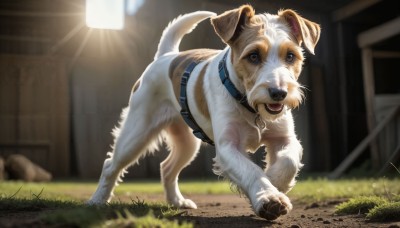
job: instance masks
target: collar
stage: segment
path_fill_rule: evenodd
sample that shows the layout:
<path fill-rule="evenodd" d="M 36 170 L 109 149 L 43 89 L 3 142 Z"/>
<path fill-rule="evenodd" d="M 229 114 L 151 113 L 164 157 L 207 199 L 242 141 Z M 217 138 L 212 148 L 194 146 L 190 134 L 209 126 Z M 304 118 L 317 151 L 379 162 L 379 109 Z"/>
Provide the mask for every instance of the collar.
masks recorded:
<path fill-rule="evenodd" d="M 233 98 L 234 98 L 249 111 L 252 113 L 257 113 L 248 103 L 246 94 L 243 94 L 238 90 L 230 79 L 226 64 L 226 59 L 228 55 L 228 51 L 227 51 L 222 59 L 219 63 L 218 69 L 220 78 L 222 83 L 228 91 Z"/>

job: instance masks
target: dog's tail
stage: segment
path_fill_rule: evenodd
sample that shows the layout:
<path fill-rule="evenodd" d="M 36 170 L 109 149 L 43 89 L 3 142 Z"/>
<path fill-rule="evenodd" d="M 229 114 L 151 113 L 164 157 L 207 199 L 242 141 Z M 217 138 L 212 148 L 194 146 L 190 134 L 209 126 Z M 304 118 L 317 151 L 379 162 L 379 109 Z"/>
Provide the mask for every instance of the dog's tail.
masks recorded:
<path fill-rule="evenodd" d="M 199 11 L 191 13 L 180 16 L 172 21 L 163 32 L 160 42 L 158 46 L 158 50 L 155 55 L 154 60 L 165 54 L 171 52 L 179 52 L 179 45 L 184 35 L 189 33 L 196 27 L 198 23 L 212 16 L 216 15 L 215 13 L 207 11 Z"/>

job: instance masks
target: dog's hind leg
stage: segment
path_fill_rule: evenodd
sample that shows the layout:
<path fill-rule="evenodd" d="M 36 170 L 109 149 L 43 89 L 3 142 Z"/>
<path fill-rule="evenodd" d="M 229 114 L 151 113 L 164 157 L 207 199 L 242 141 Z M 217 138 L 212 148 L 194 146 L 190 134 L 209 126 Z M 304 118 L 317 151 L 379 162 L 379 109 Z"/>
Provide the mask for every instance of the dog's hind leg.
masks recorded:
<path fill-rule="evenodd" d="M 183 198 L 178 186 L 178 176 L 182 169 L 188 165 L 195 158 L 200 147 L 201 141 L 194 136 L 191 132 L 191 130 L 184 122 L 181 118 L 176 118 L 166 129 L 167 134 L 166 137 L 166 141 L 170 151 L 169 155 L 161 164 L 161 176 L 166 195 L 167 201 L 177 207 L 182 208 L 197 208 L 196 204 L 192 200 Z"/>
<path fill-rule="evenodd" d="M 107 202 L 111 199 L 113 190 L 122 177 L 126 167 L 136 162 L 146 151 L 154 149 L 161 131 L 168 124 L 168 116 L 170 116 L 167 105 L 163 104 L 158 105 L 156 110 L 142 110 L 148 108 L 145 104 L 139 107 L 131 102 L 131 106 L 125 110 L 126 116 L 122 115 L 121 127 L 114 132 L 115 136 L 115 142 L 112 153 L 108 153 L 110 157 L 105 160 L 97 189 L 89 201 L 88 204 L 102 204 Z M 151 115 L 142 112 L 151 113 Z"/>

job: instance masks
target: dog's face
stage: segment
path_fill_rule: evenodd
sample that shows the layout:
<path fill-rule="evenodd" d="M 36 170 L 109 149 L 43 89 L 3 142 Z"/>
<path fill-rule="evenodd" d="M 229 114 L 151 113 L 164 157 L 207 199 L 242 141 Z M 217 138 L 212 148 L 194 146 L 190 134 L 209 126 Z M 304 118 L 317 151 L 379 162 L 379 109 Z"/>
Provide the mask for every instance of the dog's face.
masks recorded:
<path fill-rule="evenodd" d="M 302 45 L 311 53 L 314 54 L 314 48 L 319 39 L 320 29 L 319 25 L 301 17 L 293 11 L 289 10 L 281 11 L 276 15 L 265 14 L 255 15 L 252 6 L 245 5 L 237 9 L 226 12 L 212 19 L 212 23 L 216 32 L 221 38 L 226 43 L 231 47 L 232 52 L 231 61 L 238 77 L 246 91 L 248 99 L 250 105 L 259 112 L 263 119 L 269 120 L 273 120 L 279 117 L 288 109 L 292 109 L 296 107 L 301 103 L 303 98 L 302 87 L 297 81 L 302 69 L 303 59 L 304 61 Z"/>

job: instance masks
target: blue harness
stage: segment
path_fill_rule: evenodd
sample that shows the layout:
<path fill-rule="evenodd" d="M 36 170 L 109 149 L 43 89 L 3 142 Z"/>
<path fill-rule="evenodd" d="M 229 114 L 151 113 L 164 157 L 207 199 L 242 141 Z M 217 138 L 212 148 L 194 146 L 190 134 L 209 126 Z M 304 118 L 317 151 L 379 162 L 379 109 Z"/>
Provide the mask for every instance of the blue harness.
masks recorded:
<path fill-rule="evenodd" d="M 187 101 L 187 93 L 186 89 L 189 78 L 193 70 L 197 66 L 198 62 L 191 62 L 188 66 L 182 76 L 181 83 L 180 95 L 180 99 L 181 110 L 180 112 L 184 120 L 193 131 L 193 133 L 196 137 L 209 144 L 214 146 L 214 142 L 210 139 L 196 122 L 193 117 L 190 111 Z M 222 83 L 231 95 L 233 97 L 249 111 L 252 113 L 256 113 L 256 111 L 249 105 L 247 100 L 247 96 L 242 94 L 235 86 L 231 80 L 230 80 L 228 71 L 226 65 L 226 60 L 228 53 L 227 52 L 219 63 L 218 69 L 220 78 Z"/>
<path fill-rule="evenodd" d="M 189 65 L 185 70 L 182 77 L 181 81 L 180 100 L 181 110 L 180 112 L 183 118 L 187 124 L 193 130 L 193 134 L 198 138 L 202 140 L 202 141 L 214 146 L 214 142 L 210 139 L 196 122 L 193 117 L 190 111 L 187 101 L 187 96 L 186 87 L 190 76 L 195 67 L 198 63 L 197 62 L 193 62 L 189 64 Z"/>

